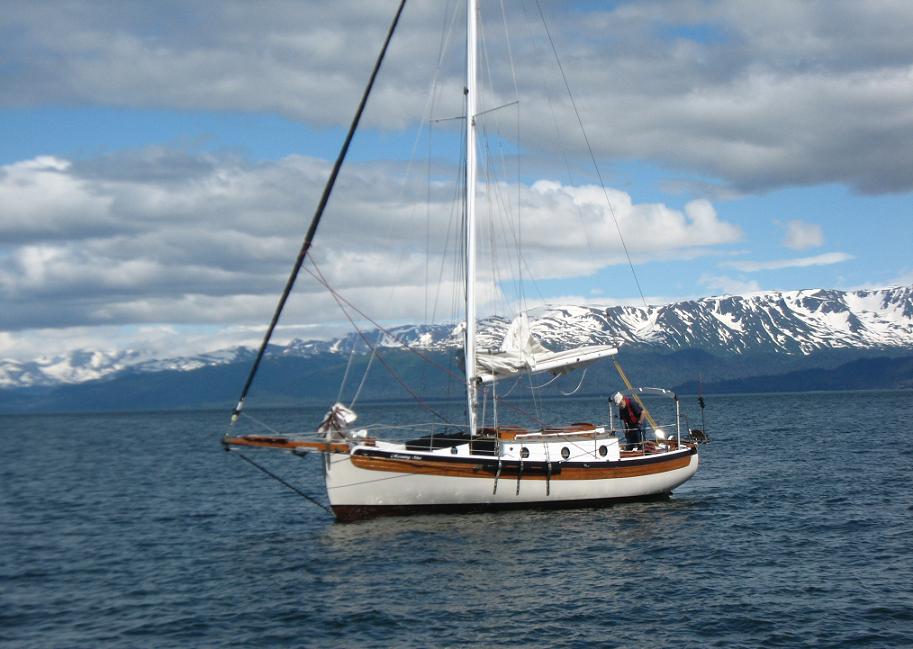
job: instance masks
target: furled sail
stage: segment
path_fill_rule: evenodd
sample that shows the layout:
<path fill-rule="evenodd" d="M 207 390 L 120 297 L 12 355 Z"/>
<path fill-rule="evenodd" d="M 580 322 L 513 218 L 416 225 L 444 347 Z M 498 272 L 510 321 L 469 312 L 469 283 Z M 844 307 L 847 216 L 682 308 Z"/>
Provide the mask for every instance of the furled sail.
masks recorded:
<path fill-rule="evenodd" d="M 531 373 L 550 372 L 554 374 L 565 374 L 574 369 L 585 366 L 597 360 L 617 354 L 617 348 L 605 345 L 595 345 L 560 351 L 552 351 L 543 346 L 530 332 L 527 318 L 525 312 L 513 320 L 499 350 L 495 352 L 478 351 L 476 358 L 478 376 L 484 384 L 523 372 Z"/>

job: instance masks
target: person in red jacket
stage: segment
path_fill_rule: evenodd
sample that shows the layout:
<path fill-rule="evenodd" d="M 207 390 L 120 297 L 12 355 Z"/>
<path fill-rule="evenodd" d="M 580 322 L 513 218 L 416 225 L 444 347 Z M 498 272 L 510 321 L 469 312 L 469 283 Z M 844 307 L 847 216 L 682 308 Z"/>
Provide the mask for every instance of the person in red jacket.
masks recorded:
<path fill-rule="evenodd" d="M 624 424 L 626 441 L 629 448 L 634 449 L 643 444 L 643 431 L 642 408 L 633 398 L 623 396 L 620 392 L 616 392 L 612 398 L 619 409 L 619 417 Z"/>

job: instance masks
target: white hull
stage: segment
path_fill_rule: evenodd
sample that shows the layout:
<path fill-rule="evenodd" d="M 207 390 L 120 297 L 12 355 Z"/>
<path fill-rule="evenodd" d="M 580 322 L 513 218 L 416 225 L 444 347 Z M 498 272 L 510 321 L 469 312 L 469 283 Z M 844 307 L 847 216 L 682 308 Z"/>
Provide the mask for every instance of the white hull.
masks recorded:
<path fill-rule="evenodd" d="M 678 451 L 573 469 L 560 470 L 556 461 L 554 474 L 548 475 L 541 470 L 531 475 L 506 471 L 495 477 L 493 468 L 497 461 L 484 457 L 488 470 L 472 468 L 463 463 L 462 474 L 478 471 L 476 475 L 446 475 L 450 472 L 445 466 L 436 472 L 430 457 L 413 455 L 411 459 L 384 457 L 382 463 L 387 465 L 384 469 L 356 467 L 361 458 L 347 454 L 327 454 L 326 459 L 326 483 L 329 500 L 339 520 L 352 520 L 380 515 L 416 512 L 454 511 L 540 507 L 568 507 L 606 504 L 610 502 L 664 496 L 693 476 L 698 467 L 699 457 L 691 448 L 685 448 Z M 403 463 L 403 471 L 390 470 L 398 461 Z M 416 463 L 423 466 L 424 472 L 416 472 Z M 618 475 L 604 478 L 610 472 Z"/>

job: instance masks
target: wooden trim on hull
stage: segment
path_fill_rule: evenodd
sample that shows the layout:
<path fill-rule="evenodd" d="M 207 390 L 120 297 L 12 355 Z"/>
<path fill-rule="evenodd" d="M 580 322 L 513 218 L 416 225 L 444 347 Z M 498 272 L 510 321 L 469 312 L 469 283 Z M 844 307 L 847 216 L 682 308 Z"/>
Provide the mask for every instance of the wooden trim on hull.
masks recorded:
<path fill-rule="evenodd" d="M 519 462 L 501 462 L 500 467 L 497 459 L 480 461 L 476 459 L 457 461 L 450 458 L 439 459 L 415 456 L 396 456 L 401 454 L 386 454 L 376 452 L 372 454 L 356 453 L 350 456 L 351 463 L 359 469 L 392 473 L 433 475 L 451 477 L 489 479 L 500 470 L 501 479 L 516 477 L 521 471 Z M 525 462 L 522 468 L 522 480 L 598 480 L 644 476 L 675 470 L 688 466 L 697 449 L 691 447 L 690 452 L 677 454 L 672 457 L 646 456 L 640 459 L 603 463 L 571 463 L 551 462 L 551 472 L 544 462 Z"/>
<path fill-rule="evenodd" d="M 589 509 L 606 507 L 627 502 L 643 502 L 669 500 L 671 492 L 638 496 L 581 500 L 561 500 L 499 503 L 449 504 L 419 505 L 333 505 L 332 509 L 337 521 L 341 523 L 351 523 L 380 517 L 441 514 L 482 513 L 515 510 Z"/>
<path fill-rule="evenodd" d="M 308 441 L 293 439 L 281 436 L 251 435 L 244 435 L 235 437 L 225 436 L 222 442 L 224 446 L 238 446 L 289 449 L 301 449 L 327 453 L 349 453 L 349 445 L 344 442 L 328 442 Z"/>

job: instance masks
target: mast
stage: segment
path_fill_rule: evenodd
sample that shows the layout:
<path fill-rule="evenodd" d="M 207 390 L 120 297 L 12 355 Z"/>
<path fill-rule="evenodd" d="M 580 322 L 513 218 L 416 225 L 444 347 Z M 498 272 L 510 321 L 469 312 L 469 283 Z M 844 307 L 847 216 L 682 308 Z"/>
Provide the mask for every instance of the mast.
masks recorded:
<path fill-rule="evenodd" d="M 477 0 L 467 0 L 466 98 L 466 155 L 465 202 L 466 208 L 464 237 L 466 250 L 465 269 L 465 314 L 466 320 L 464 350 L 469 435 L 476 435 L 477 423 L 476 357 L 475 350 L 476 316 L 475 294 L 476 254 L 475 227 L 476 144 L 475 122 L 476 106 Z"/>

